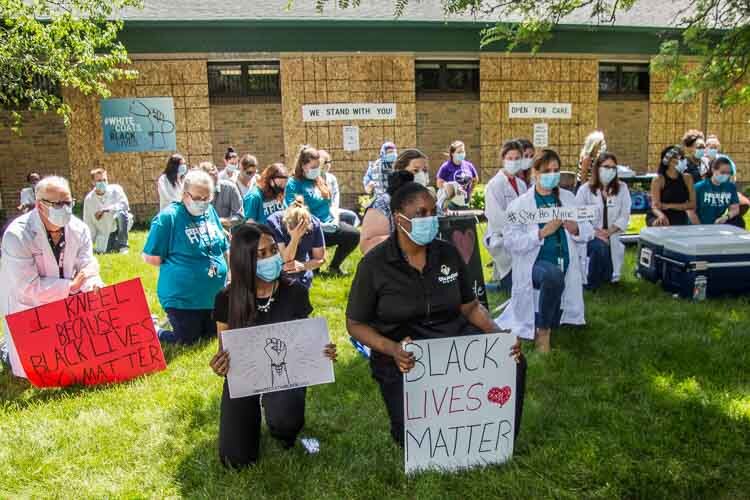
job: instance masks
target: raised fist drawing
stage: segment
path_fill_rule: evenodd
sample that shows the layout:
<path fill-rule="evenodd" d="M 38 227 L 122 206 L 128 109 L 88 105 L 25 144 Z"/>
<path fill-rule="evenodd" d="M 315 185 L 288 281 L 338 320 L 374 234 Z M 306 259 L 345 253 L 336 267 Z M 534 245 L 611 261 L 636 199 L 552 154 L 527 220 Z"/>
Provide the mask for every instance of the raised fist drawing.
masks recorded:
<path fill-rule="evenodd" d="M 264 350 L 271 363 L 271 372 L 272 384 L 273 386 L 289 384 L 289 379 L 285 360 L 287 352 L 287 346 L 282 340 L 275 338 L 267 338 Z"/>

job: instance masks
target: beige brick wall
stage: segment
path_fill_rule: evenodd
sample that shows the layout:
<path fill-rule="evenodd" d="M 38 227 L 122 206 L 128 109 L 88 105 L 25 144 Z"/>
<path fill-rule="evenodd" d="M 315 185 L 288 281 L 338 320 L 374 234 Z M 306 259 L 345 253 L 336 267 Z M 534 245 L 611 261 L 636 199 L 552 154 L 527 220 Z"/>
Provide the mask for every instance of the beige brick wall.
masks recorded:
<path fill-rule="evenodd" d="M 737 106 L 729 110 L 721 111 L 712 103 L 708 105 L 706 135 L 713 134 L 717 135 L 722 145 L 722 152 L 730 156 L 734 161 L 737 167 L 739 180 L 746 183 L 750 177 L 750 105 Z"/>
<path fill-rule="evenodd" d="M 524 137 L 532 140 L 533 123 L 544 122 L 549 123 L 549 146 L 559 153 L 563 162 L 563 169 L 575 170 L 579 151 L 584 138 L 597 125 L 598 83 L 598 60 L 583 58 L 535 57 L 490 54 L 482 56 L 480 61 L 482 179 L 489 179 L 500 166 L 499 151 L 504 140 Z M 572 119 L 508 119 L 509 102 L 555 102 L 572 104 Z"/>
<path fill-rule="evenodd" d="M 29 171 L 36 171 L 43 175 L 54 174 L 69 177 L 70 173 L 65 129 L 63 120 L 55 114 L 40 114 L 24 113 L 24 121 L 21 135 L 16 134 L 7 127 L 0 127 L 0 186 L 2 197 L 2 207 L 8 217 L 14 216 L 18 213 L 16 209 L 20 200 L 20 190 L 27 186 L 26 177 Z M 6 114 L 2 119 L 10 118 Z"/>
<path fill-rule="evenodd" d="M 607 142 L 608 150 L 616 155 L 620 164 L 630 166 L 635 172 L 644 173 L 649 171 L 648 150 L 649 128 L 649 100 L 600 100 L 598 106 L 598 127 L 603 130 Z"/>
<path fill-rule="evenodd" d="M 284 139 L 282 121 L 282 108 L 281 103 L 258 103 L 256 104 L 217 104 L 211 105 L 211 124 L 213 147 L 213 161 L 218 166 L 222 166 L 226 150 L 230 145 L 237 151 L 240 156 L 249 153 L 256 156 L 261 167 L 283 160 L 284 148 Z"/>
<path fill-rule="evenodd" d="M 335 174 L 338 178 L 342 193 L 342 204 L 352 206 L 357 194 L 363 191 L 361 180 L 370 160 L 376 159 L 381 144 L 387 140 L 395 141 L 401 148 L 416 145 L 416 112 L 414 78 L 414 60 L 412 56 L 392 55 L 362 55 L 342 56 L 310 55 L 281 56 L 282 109 L 285 143 L 286 163 L 292 167 L 299 145 L 306 143 L 325 149 L 332 153 Z M 321 103 L 382 103 L 394 102 L 397 106 L 397 118 L 392 121 L 366 120 L 322 122 L 302 122 L 302 105 Z M 346 125 L 358 125 L 360 132 L 360 151 L 346 153 L 343 149 L 343 133 L 342 127 Z"/>
<path fill-rule="evenodd" d="M 96 167 L 106 168 L 109 174 L 110 181 L 123 185 L 134 210 L 141 220 L 155 212 L 158 207 L 158 198 L 156 182 L 166 163 L 169 153 L 104 153 L 102 132 L 98 98 L 85 96 L 74 92 L 65 92 L 65 98 L 74 110 L 68 134 L 68 152 L 70 161 L 72 186 L 76 197 L 81 198 L 90 188 L 89 170 Z M 210 113 L 208 98 L 206 60 L 134 60 L 133 67 L 139 71 L 138 79 L 117 82 L 112 89 L 112 97 L 149 97 L 170 96 L 174 98 L 177 136 L 177 151 L 184 155 L 190 164 L 213 159 Z"/>
<path fill-rule="evenodd" d="M 418 100 L 416 104 L 416 113 L 417 147 L 429 156 L 430 180 L 434 186 L 436 174 L 440 166 L 448 158 L 443 154 L 448 152 L 450 144 L 455 140 L 460 140 L 465 143 L 467 151 L 467 160 L 471 161 L 479 171 L 481 166 L 481 148 L 480 101 L 461 101 L 441 100 L 437 101 Z"/>

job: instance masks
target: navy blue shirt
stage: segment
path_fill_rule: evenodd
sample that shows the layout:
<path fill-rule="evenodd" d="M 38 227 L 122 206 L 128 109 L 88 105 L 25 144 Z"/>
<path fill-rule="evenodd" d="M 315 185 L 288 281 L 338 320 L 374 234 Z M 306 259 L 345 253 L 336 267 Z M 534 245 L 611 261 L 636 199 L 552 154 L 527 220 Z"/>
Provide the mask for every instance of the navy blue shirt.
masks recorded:
<path fill-rule="evenodd" d="M 312 227 L 299 241 L 296 252 L 295 259 L 300 262 L 305 263 L 312 259 L 312 252 L 314 248 L 325 248 L 325 241 L 320 222 L 316 217 L 311 216 L 311 223 Z M 283 221 L 284 212 L 276 212 L 268 217 L 266 224 L 269 226 L 274 234 L 274 238 L 277 243 L 282 243 L 287 247 L 291 241 L 291 237 Z M 309 289 L 311 285 L 313 277 L 313 271 L 305 271 L 300 273 L 288 274 L 288 277 L 299 282 Z"/>

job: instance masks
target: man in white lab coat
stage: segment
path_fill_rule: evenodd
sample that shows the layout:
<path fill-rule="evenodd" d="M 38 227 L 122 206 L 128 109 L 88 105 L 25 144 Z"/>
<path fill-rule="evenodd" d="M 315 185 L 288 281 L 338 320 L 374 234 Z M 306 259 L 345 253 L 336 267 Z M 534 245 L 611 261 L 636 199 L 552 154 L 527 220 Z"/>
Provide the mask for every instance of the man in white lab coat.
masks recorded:
<path fill-rule="evenodd" d="M 98 168 L 91 171 L 91 177 L 94 187 L 84 199 L 83 220 L 89 228 L 94 249 L 98 253 L 113 252 L 128 253 L 128 235 L 133 223 L 133 216 L 129 211 L 129 204 L 128 199 L 122 187 L 117 184 L 109 184 L 106 169 Z"/>
<path fill-rule="evenodd" d="M 93 254 L 92 245 L 88 227 L 79 219 L 72 215 L 73 201 L 68 183 L 63 177 L 51 176 L 43 179 L 37 184 L 35 192 L 36 204 L 34 209 L 14 220 L 7 229 L 2 240 L 2 258 L 0 262 L 0 314 L 5 318 L 9 314 L 66 298 L 70 295 L 91 290 L 103 285 L 99 272 L 99 265 Z M 2 360 L 9 360 L 14 374 L 21 377 L 26 376 L 5 322 L 5 340 L 2 350 Z"/>

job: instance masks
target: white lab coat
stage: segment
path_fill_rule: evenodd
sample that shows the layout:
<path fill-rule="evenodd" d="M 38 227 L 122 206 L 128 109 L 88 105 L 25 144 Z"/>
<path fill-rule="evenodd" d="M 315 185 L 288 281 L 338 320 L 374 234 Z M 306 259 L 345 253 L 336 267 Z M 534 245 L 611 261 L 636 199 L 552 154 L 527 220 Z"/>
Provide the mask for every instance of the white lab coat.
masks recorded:
<path fill-rule="evenodd" d="M 2 239 L 2 256 L 0 260 L 0 313 L 4 317 L 9 314 L 28 309 L 68 297 L 71 280 L 79 270 L 85 269 L 90 275 L 81 287 L 81 291 L 89 291 L 95 286 L 104 286 L 99 274 L 99 265 L 93 254 L 92 244 L 88 228 L 81 220 L 73 216 L 65 229 L 65 244 L 63 252 L 63 278 L 59 278 L 59 268 L 49 243 L 46 231 L 37 210 L 37 208 L 15 219 L 8 227 Z M 17 376 L 26 377 L 13 343 L 6 322 L 5 326 L 6 340 L 13 372 Z"/>
<path fill-rule="evenodd" d="M 160 207 L 160 211 L 162 210 L 171 203 L 175 201 L 180 202 L 182 198 L 182 183 L 178 181 L 177 185 L 173 186 L 169 181 L 166 175 L 162 173 L 157 182 Z"/>
<path fill-rule="evenodd" d="M 132 228 L 133 217 L 129 210 L 129 203 L 126 195 L 122 187 L 116 184 L 108 184 L 106 191 L 102 196 L 98 195 L 94 189 L 87 194 L 84 200 L 83 219 L 89 229 L 94 248 L 99 252 L 106 252 L 110 234 L 117 230 L 116 214 L 124 211 L 128 217 L 128 231 Z M 95 216 L 97 211 L 108 209 L 97 221 Z"/>
<path fill-rule="evenodd" d="M 509 205 L 521 195 L 527 191 L 527 187 L 523 180 L 516 177 L 519 194 L 513 189 L 504 171 L 500 170 L 488 183 L 485 190 L 485 213 L 488 223 L 488 227 L 483 242 L 493 258 L 495 269 L 495 276 L 499 279 L 504 278 L 511 270 L 512 261 L 510 252 L 505 247 L 503 241 L 503 233 L 505 225 L 505 214 Z"/>
<path fill-rule="evenodd" d="M 625 253 L 625 248 L 620 236 L 628 229 L 631 211 L 631 199 L 628 187 L 624 182 L 618 180 L 619 186 L 618 194 L 607 199 L 607 213 L 609 226 L 614 225 L 623 230 L 610 236 L 610 250 L 613 269 L 612 282 L 619 282 Z M 594 205 L 598 207 L 596 219 L 590 223 L 594 229 L 603 229 L 603 200 L 600 192 L 595 196 L 591 191 L 589 182 L 580 186 L 576 196 L 579 204 L 583 206 Z M 585 285 L 587 280 L 589 261 L 586 243 L 579 243 L 578 250 L 583 278 Z"/>
<path fill-rule="evenodd" d="M 511 330 L 514 335 L 527 339 L 535 339 L 535 313 L 538 309 L 539 292 L 532 287 L 532 269 L 543 243 L 538 236 L 539 228 L 538 224 L 508 224 L 504 230 L 504 245 L 512 256 L 512 265 L 513 279 L 510 303 L 495 321 L 500 328 Z M 585 324 L 585 317 L 581 270 L 580 266 L 575 264 L 579 261 L 576 243 L 589 241 L 593 236 L 592 226 L 587 222 L 578 222 L 579 234 L 575 237 L 566 231 L 570 262 L 565 277 L 565 286 L 561 304 L 562 312 L 561 323 L 580 325 Z M 535 190 L 531 189 L 510 204 L 508 210 L 536 210 Z M 578 206 L 574 194 L 560 188 L 560 200 L 563 207 Z"/>
<path fill-rule="evenodd" d="M 35 193 L 34 188 L 30 187 L 26 187 L 21 190 L 20 195 L 20 205 L 34 205 L 36 200 L 35 197 Z"/>

